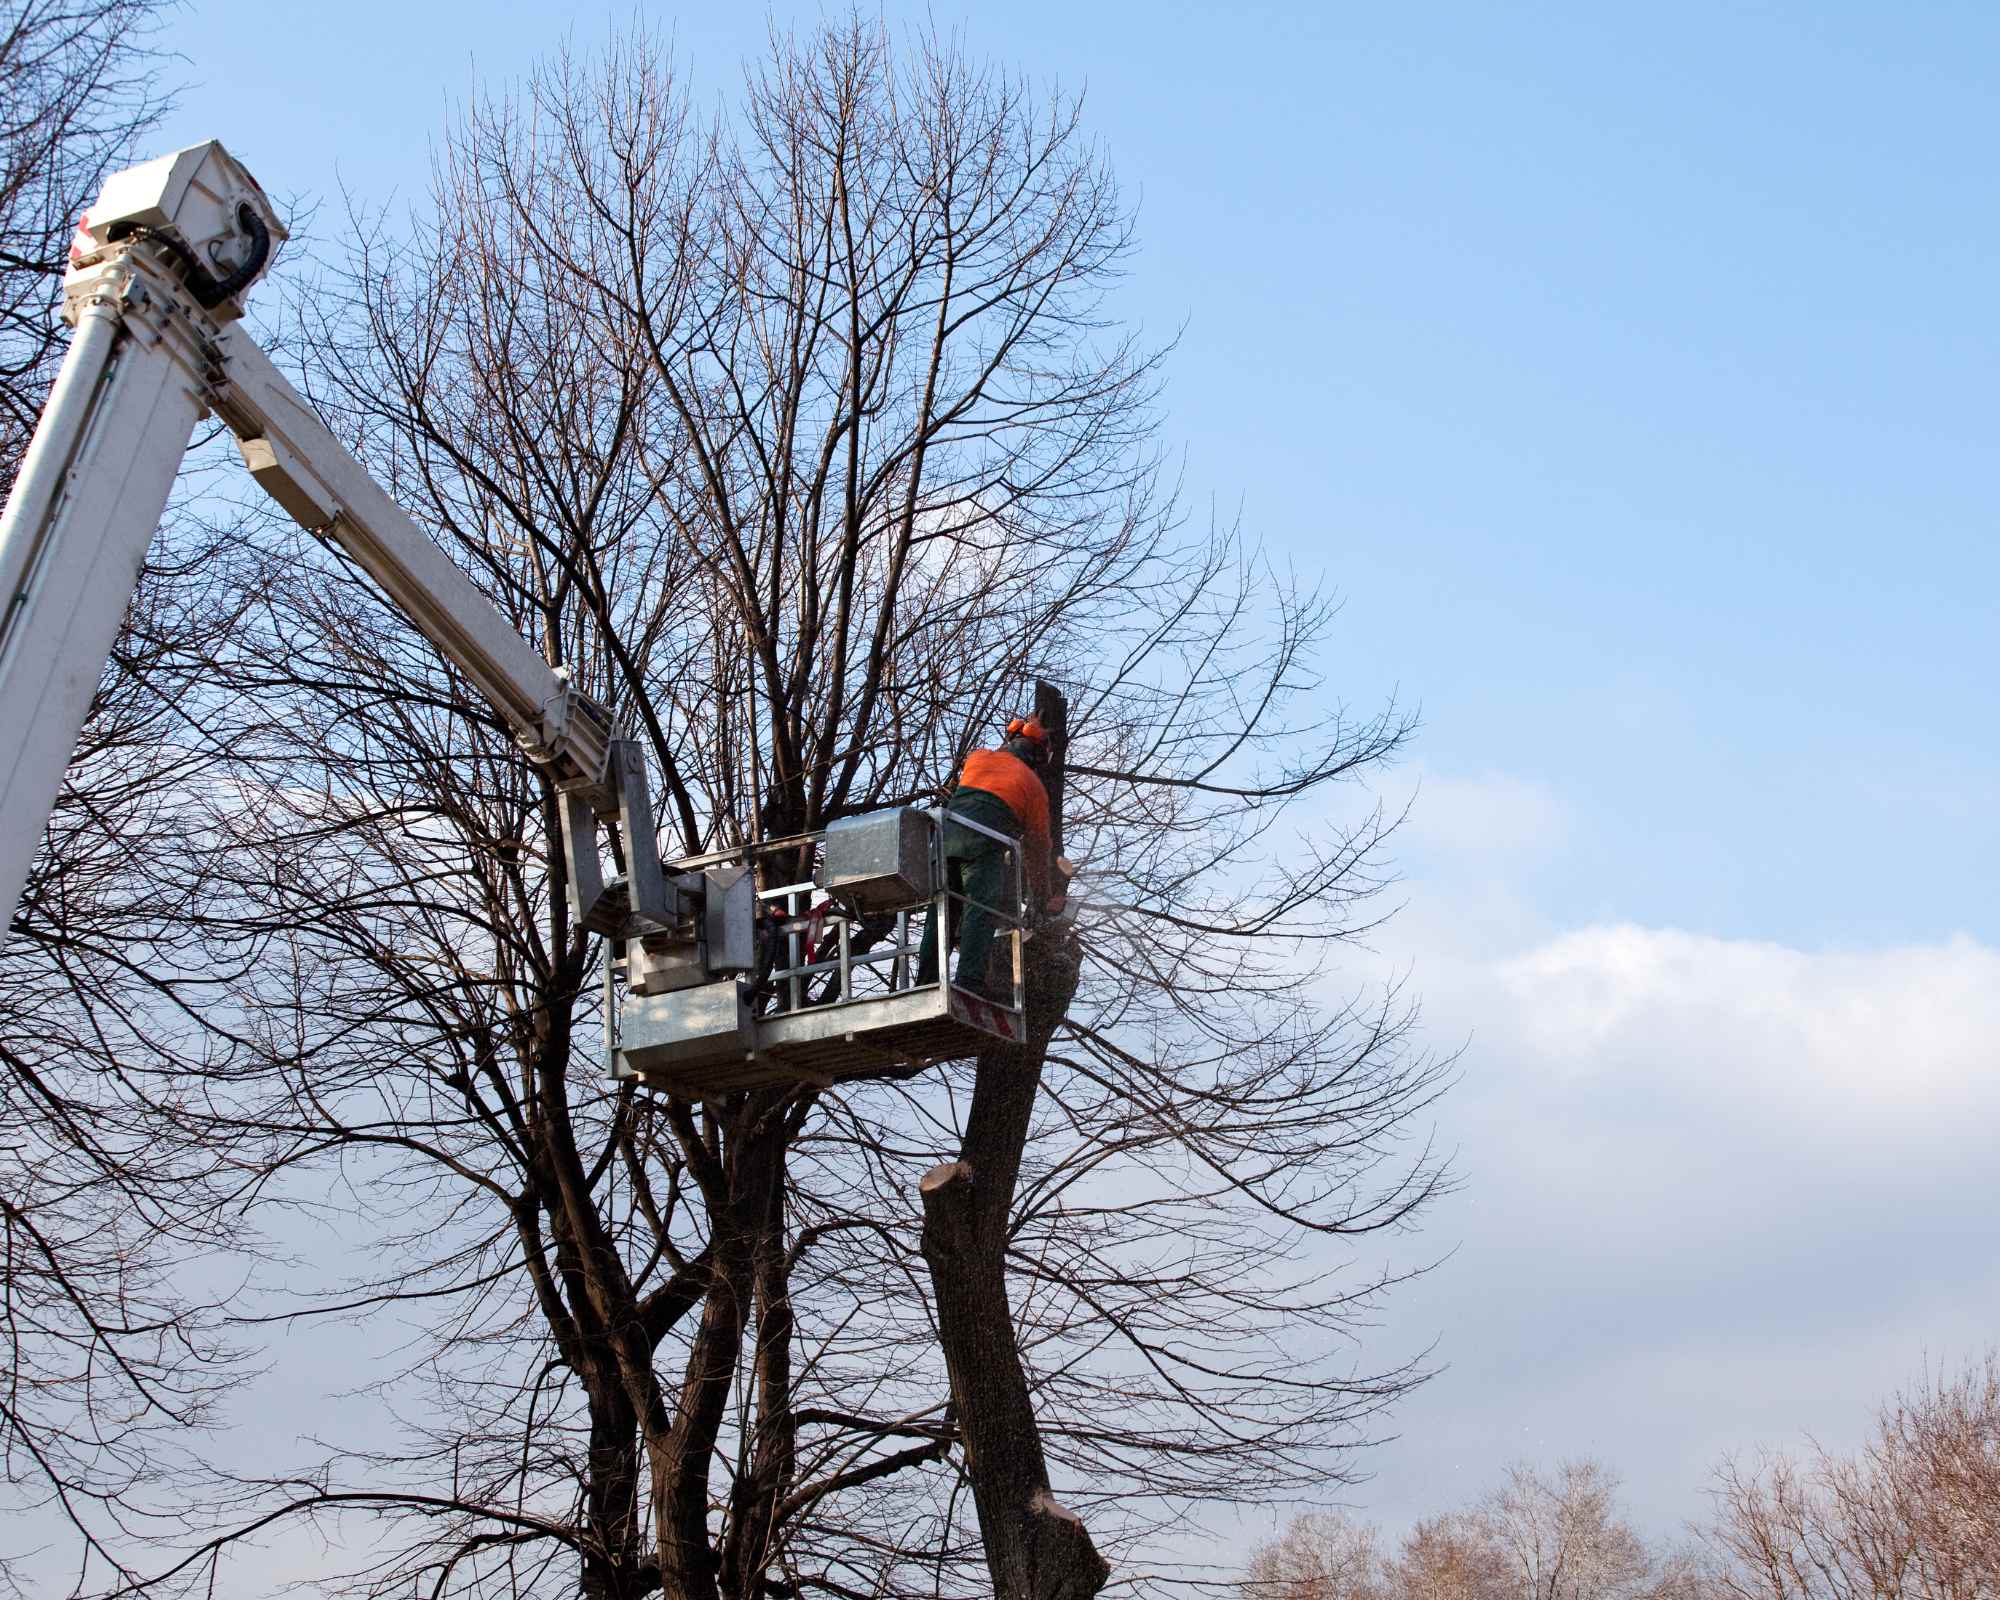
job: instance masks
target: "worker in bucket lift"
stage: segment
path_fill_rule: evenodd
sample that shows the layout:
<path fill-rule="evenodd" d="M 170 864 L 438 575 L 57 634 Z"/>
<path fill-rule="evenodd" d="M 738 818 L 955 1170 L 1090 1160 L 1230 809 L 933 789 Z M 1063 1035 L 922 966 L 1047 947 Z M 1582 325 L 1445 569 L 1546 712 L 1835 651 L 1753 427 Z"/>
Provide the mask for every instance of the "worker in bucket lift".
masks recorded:
<path fill-rule="evenodd" d="M 1002 1005 L 1012 1005 L 1013 979 L 994 980 L 988 974 L 998 925 L 991 907 L 1011 911 L 1018 900 L 1008 853 L 1001 841 L 954 822 L 959 817 L 1015 839 L 1015 854 L 1025 867 L 1029 905 L 1058 916 L 1063 909 L 1064 895 L 1050 892 L 1052 846 L 1049 796 L 1042 777 L 1050 758 L 1049 734 L 1038 719 L 1032 716 L 1010 720 L 1001 749 L 973 751 L 967 758 L 945 809 L 943 853 L 950 890 L 966 898 L 950 902 L 959 949 L 954 985 Z M 918 984 L 935 983 L 939 966 L 935 916 L 928 920 L 919 957 Z"/>

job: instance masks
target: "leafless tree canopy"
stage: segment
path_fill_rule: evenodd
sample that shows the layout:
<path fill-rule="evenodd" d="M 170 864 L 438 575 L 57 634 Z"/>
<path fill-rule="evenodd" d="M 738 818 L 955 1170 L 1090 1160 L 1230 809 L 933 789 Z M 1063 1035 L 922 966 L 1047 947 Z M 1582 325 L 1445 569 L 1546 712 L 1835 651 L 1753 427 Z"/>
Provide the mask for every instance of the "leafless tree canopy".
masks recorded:
<path fill-rule="evenodd" d="M 1698 1578 L 1685 1552 L 1650 1548 L 1617 1505 L 1617 1478 L 1598 1461 L 1567 1461 L 1551 1472 L 1522 1462 L 1509 1468 L 1500 1483 L 1471 1506 L 1417 1522 L 1392 1553 L 1383 1548 L 1376 1529 L 1343 1516 L 1320 1513 L 1301 1517 L 1254 1555 L 1239 1590 L 1246 1600 L 1694 1600 Z"/>
<path fill-rule="evenodd" d="M 124 1569 L 136 1538 L 174 1524 L 193 1470 L 190 1453 L 235 1370 L 218 1276 L 197 1264 L 237 1241 L 220 1209 L 241 1180 L 226 1152 L 211 1145 L 201 1112 L 205 1084 L 234 1046 L 218 1010 L 239 976 L 201 926 L 199 868 L 166 883 L 156 863 L 189 856 L 191 831 L 203 825 L 199 786 L 218 779 L 226 752 L 202 730 L 204 650 L 231 628 L 225 554 L 197 526 L 178 520 L 161 531 L 99 690 L 0 960 L 0 1210 L 5 1232 L 0 1349 L 7 1380 L 0 1402 L 9 1526 L 38 1533 L 0 1550 L 0 1573 L 65 1522 L 92 1556 Z"/>
<path fill-rule="evenodd" d="M 1890 1595 L 1915 1600 L 1989 1600 L 2000 1593 L 2000 1358 L 1989 1356 L 1955 1377 L 1939 1377 L 1899 1396 L 1879 1413 L 1872 1437 L 1852 1455 L 1816 1449 L 1803 1460 L 1768 1452 L 1752 1464 L 1726 1462 L 1716 1471 L 1714 1522 L 1706 1534 L 1719 1592 L 1736 1600 L 1855 1600 Z"/>
<path fill-rule="evenodd" d="M 1345 1450 L 1415 1371 L 1355 1355 L 1362 1319 L 1388 1281 L 1343 1270 L 1346 1237 L 1407 1226 L 1442 1180 L 1416 1133 L 1445 1068 L 1409 1050 L 1398 998 L 1329 1006 L 1326 954 L 1365 924 L 1385 820 L 1337 786 L 1391 758 L 1410 730 L 1395 708 L 1353 720 L 1328 700 L 1313 666 L 1335 608 L 1269 570 L 1233 532 L 1189 529 L 1160 470 L 1154 403 L 1160 356 L 1117 327 L 1104 298 L 1132 255 L 1130 218 L 1077 110 L 930 38 L 897 50 L 875 26 L 846 22 L 775 42 L 734 113 L 703 121 L 650 40 L 551 66 L 452 129 L 436 171 L 436 223 L 368 228 L 354 260 L 298 297 L 302 381 L 373 466 L 523 631 L 650 742 L 671 849 L 781 836 L 884 803 L 934 796 L 1039 676 L 1068 693 L 1067 842 L 1086 869 L 1039 1088 L 1002 1144 L 994 1231 L 1052 1485 L 1114 1563 L 1205 1504 L 1269 1498 L 1347 1470 Z M 349 1581 L 359 1593 L 716 1597 L 989 1594 L 960 1418 L 940 1355 L 916 1180 L 960 1153 L 974 1088 L 1005 1074 L 990 1060 L 835 1092 L 801 1087 L 697 1104 L 605 1084 L 596 1015 L 597 949 L 568 919 L 553 798 L 488 711 L 332 552 L 250 513 L 197 657 L 203 767 L 172 786 L 178 842 L 142 862 L 153 938 L 137 1007 L 192 1025 L 84 1041 L 75 1059 L 148 1085 L 141 1101 L 255 1197 L 248 1218 L 310 1217 L 376 1268 L 358 1279 L 273 1271 L 234 1310 L 421 1326 L 337 1450 L 236 1487 L 216 1538 L 158 1564 L 159 1587 L 203 1583 L 250 1523 L 370 1516 Z"/>
<path fill-rule="evenodd" d="M 1373 1527 L 1333 1513 L 1307 1514 L 1254 1554 L 1238 1588 L 1245 1600 L 1585 1600 L 1609 1596 L 1638 1600 L 1991 1600 L 2000 1595 L 2000 1356 L 1990 1353 L 1953 1375 L 1928 1376 L 1878 1411 L 1871 1437 L 1850 1454 L 1814 1447 L 1803 1457 L 1766 1450 L 1749 1463 L 1726 1459 L 1713 1473 L 1712 1514 L 1683 1546 L 1650 1545 L 1620 1514 L 1614 1475 L 1594 1460 L 1566 1463 L 1552 1473 L 1520 1464 L 1476 1504 L 1419 1522 L 1391 1554 Z"/>
<path fill-rule="evenodd" d="M 236 1176 L 184 1116 L 206 1069 L 227 1054 L 228 1037 L 199 1012 L 231 982 L 195 912 L 198 872 L 170 886 L 150 864 L 182 851 L 197 817 L 193 787 L 217 770 L 222 750 L 200 728 L 210 686 L 199 662 L 231 625 L 232 584 L 226 559 L 208 531 L 183 518 L 161 532 L 106 673 L 0 961 L 0 1516 L 0 1583 L 29 1583 L 19 1559 L 68 1535 L 99 1575 L 119 1570 L 137 1538 L 174 1524 L 200 1427 L 233 1371 L 219 1305 L 187 1274 L 222 1235 L 216 1209 Z M 0 493 L 9 487 L 61 352 L 58 286 L 70 233 L 108 171 L 132 158 L 163 103 L 149 38 L 159 7 L 152 0 L 21 0 L 0 10 Z"/>
<path fill-rule="evenodd" d="M 146 46 L 165 0 L 8 0 L 0 9 L 0 499 L 9 488 L 63 349 L 57 288 L 72 233 L 108 173 L 131 159 L 136 143 L 155 123 L 163 104 L 158 71 L 162 63 Z"/>
<path fill-rule="evenodd" d="M 1296 1517 L 1280 1536 L 1254 1553 L 1241 1589 L 1244 1594 L 1272 1600 L 1381 1600 L 1389 1582 L 1389 1559 L 1382 1550 L 1377 1529 L 1338 1512 L 1318 1512 Z"/>

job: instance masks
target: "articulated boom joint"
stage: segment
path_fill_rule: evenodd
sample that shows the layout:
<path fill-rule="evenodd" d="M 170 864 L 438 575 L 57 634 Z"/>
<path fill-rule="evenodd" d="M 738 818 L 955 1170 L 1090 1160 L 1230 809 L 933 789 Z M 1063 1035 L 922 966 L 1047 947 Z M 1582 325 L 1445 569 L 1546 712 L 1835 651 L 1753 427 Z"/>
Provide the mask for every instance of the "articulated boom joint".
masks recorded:
<path fill-rule="evenodd" d="M 570 906 L 577 923 L 614 939 L 657 938 L 676 929 L 685 916 L 681 898 L 664 874 L 660 859 L 643 744 L 635 739 L 615 735 L 607 741 L 605 772 L 600 780 L 576 777 L 558 784 Z M 624 859 L 624 872 L 606 878 L 598 845 L 599 829 L 615 826 Z"/>
<path fill-rule="evenodd" d="M 580 925 L 615 939 L 656 937 L 680 923 L 683 909 L 660 864 L 644 745 L 617 730 L 605 707 L 576 688 L 567 665 L 551 669 L 560 687 L 543 704 L 538 724 L 517 730 L 517 742 L 531 761 L 550 770 L 558 789 L 571 912 Z M 616 826 L 625 859 L 625 872 L 606 878 L 599 849 L 599 830 Z"/>
<path fill-rule="evenodd" d="M 569 667 L 560 665 L 551 669 L 557 682 L 556 691 L 543 701 L 536 723 L 516 729 L 516 741 L 531 761 L 554 769 L 559 785 L 580 786 L 602 792 L 601 812 L 616 811 L 609 769 L 613 719 L 601 705 L 575 687 Z"/>

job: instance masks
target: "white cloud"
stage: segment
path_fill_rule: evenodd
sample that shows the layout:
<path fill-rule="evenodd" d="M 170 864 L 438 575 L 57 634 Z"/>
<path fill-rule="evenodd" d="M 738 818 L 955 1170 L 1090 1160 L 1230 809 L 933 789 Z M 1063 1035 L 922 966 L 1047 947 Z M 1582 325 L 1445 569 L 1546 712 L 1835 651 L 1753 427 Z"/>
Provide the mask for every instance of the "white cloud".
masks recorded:
<path fill-rule="evenodd" d="M 1940 943 L 1869 951 L 1808 952 L 1778 944 L 1623 924 L 1570 931 L 1496 964 L 1495 976 L 1512 1009 L 1510 1024 L 1525 1066 L 1547 1075 L 1603 1078 L 1638 1071 L 1659 1072 L 1686 1102 L 1738 1104 L 1762 1096 L 1774 1119 L 1891 1118 L 1902 1121 L 1993 1105 L 2000 1045 L 2000 953 L 1962 934 Z"/>
<path fill-rule="evenodd" d="M 1363 1509 L 1397 1525 L 1477 1490 L 1514 1457 L 1597 1453 L 1626 1475 L 1634 1508 L 1662 1533 L 1701 1513 L 1706 1469 L 1722 1449 L 1858 1432 L 1872 1407 L 1929 1361 L 1951 1366 L 2000 1333 L 2000 1259 L 1991 1204 L 1993 1130 L 2000 1125 L 2000 950 L 1963 935 L 1872 949 L 1817 950 L 1618 920 L 1553 930 L 1540 919 L 1503 843 L 1558 824 L 1563 809 L 1510 802 L 1535 788 L 1484 780 L 1455 790 L 1443 837 L 1472 838 L 1466 818 L 1492 815 L 1491 840 L 1412 887 L 1410 911 L 1380 937 L 1384 966 L 1410 974 L 1436 1045 L 1467 1043 L 1464 1082 L 1441 1109 L 1443 1140 L 1457 1147 L 1465 1189 L 1436 1215 L 1419 1248 L 1457 1253 L 1393 1304 L 1385 1335 L 1412 1346 L 1436 1337 L 1450 1371 L 1397 1414 L 1403 1438 L 1381 1454 Z M 1426 779 L 1419 816 L 1438 791 Z"/>

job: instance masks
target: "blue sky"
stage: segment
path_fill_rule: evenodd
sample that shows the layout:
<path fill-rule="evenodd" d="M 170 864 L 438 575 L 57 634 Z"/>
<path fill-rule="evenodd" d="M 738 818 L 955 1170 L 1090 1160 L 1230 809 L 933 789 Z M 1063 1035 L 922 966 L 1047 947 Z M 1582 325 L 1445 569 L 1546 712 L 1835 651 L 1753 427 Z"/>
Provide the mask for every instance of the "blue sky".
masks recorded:
<path fill-rule="evenodd" d="M 1989 531 L 2000 486 L 1983 457 L 1995 370 L 1993 108 L 1979 77 L 2000 46 L 2000 14 L 1970 6 L 1680 6 L 1668 26 L 1631 8 L 1026 6 L 934 13 L 982 53 L 1088 92 L 1089 117 L 1140 208 L 1141 246 L 1120 309 L 1164 336 L 1185 327 L 1170 379 L 1167 437 L 1187 448 L 1189 490 L 1303 565 L 1323 566 L 1351 598 L 1339 682 L 1359 700 L 1395 684 L 1425 708 L 1432 764 L 1545 777 L 1578 805 L 1578 836 L 1541 888 L 1566 915 L 1633 914 L 1724 931 L 1823 942 L 2000 930 L 1988 899 L 1964 891 L 2000 866 L 1985 699 L 1996 654 L 1983 626 L 2000 565 Z M 367 202 L 422 193 L 425 144 L 472 85 L 504 81 L 569 30 L 586 46 L 632 12 L 473 5 L 298 7 L 275 25 L 268 7 L 200 0 L 176 32 L 193 80 L 173 132 L 226 135 L 276 190 L 327 197 L 342 181 Z M 757 8 L 641 9 L 674 36 L 702 86 L 722 94 L 766 25 Z"/>
<path fill-rule="evenodd" d="M 1969 5 L 1371 6 L 1074 5 L 928 9 L 979 53 L 1088 93 L 1088 118 L 1139 208 L 1140 245 L 1115 309 L 1180 344 L 1170 366 L 1165 436 L 1186 454 L 1189 497 L 1347 595 L 1332 684 L 1361 708 L 1393 690 L 1424 710 L 1403 920 L 1379 941 L 1380 962 L 1413 973 L 1438 1043 L 1470 1042 L 1467 1086 L 1445 1117 L 1471 1183 L 1425 1242 L 1461 1252 L 1389 1317 L 1384 1340 L 1440 1344 L 1453 1370 L 1410 1410 L 1362 1507 L 1394 1523 L 1482 1483 L 1508 1456 L 1596 1450 L 1627 1472 L 1637 1507 L 1658 1528 L 1698 1511 L 1698 1473 L 1715 1448 L 1812 1429 L 1835 1439 L 1927 1356 L 1954 1360 L 2000 1332 L 1986 1150 L 2000 1022 L 1995 644 L 1994 283 L 2000 10 Z M 670 31 L 706 92 L 724 94 L 766 27 L 761 9 L 433 4 L 286 8 L 194 0 L 172 29 L 189 80 L 167 142 L 220 136 L 281 196 L 421 197 L 428 140 L 476 83 L 501 84 L 572 29 L 580 46 L 636 13 Z M 1894 1288 L 1856 1295 L 1877 1267 Z"/>

